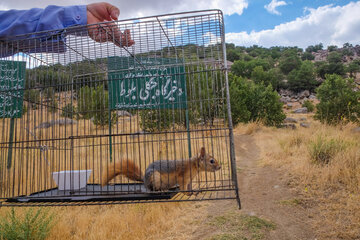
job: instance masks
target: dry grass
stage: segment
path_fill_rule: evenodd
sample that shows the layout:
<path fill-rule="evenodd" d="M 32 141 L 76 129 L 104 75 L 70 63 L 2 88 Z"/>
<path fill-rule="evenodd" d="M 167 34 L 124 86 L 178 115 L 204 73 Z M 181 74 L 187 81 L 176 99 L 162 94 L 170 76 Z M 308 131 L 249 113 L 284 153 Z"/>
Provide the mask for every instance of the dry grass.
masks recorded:
<path fill-rule="evenodd" d="M 113 206 L 79 207 L 71 209 L 65 208 L 57 210 L 56 214 L 61 216 L 50 235 L 49 239 L 157 239 L 165 232 L 176 225 L 175 220 L 181 212 L 181 208 L 179 204 L 153 205 L 146 205 Z"/>
<path fill-rule="evenodd" d="M 260 218 L 256 216 L 251 216 L 243 214 L 239 214 L 233 210 L 230 212 L 228 212 L 224 215 L 214 217 L 209 219 L 209 224 L 215 227 L 220 230 L 220 234 L 215 234 L 209 239 L 214 240 L 247 240 L 260 240 L 264 238 L 268 232 L 275 229 L 276 225 L 272 222 L 268 220 Z"/>
<path fill-rule="evenodd" d="M 129 240 L 150 239 L 189 239 L 196 226 L 193 221 L 201 221 L 207 214 L 199 214 L 202 208 L 197 209 L 189 204 L 185 203 L 165 203 L 161 204 L 145 204 L 123 205 L 113 205 L 81 207 L 61 207 L 51 208 L 50 212 L 55 215 L 54 225 L 47 239 L 125 239 Z M 27 211 L 27 208 L 16 208 L 17 215 Z M 9 208 L 1 208 L 0 215 L 5 215 Z"/>
<path fill-rule="evenodd" d="M 265 130 L 257 133 L 255 137 L 263 151 L 262 156 L 262 164 L 269 164 L 273 166 L 285 169 L 292 177 L 292 182 L 298 189 L 304 198 L 312 199 L 319 207 L 319 220 L 317 228 L 319 230 L 320 236 L 324 239 L 360 239 L 360 134 L 350 131 L 356 126 L 351 124 L 344 126 L 340 126 L 336 127 L 324 125 L 317 122 L 311 122 L 311 128 L 298 128 L 297 130 L 277 129 L 270 132 Z"/>
<path fill-rule="evenodd" d="M 261 130 L 265 131 L 263 130 L 267 129 L 262 126 L 264 125 L 259 122 L 251 122 L 247 124 L 241 123 L 239 123 L 234 130 L 234 133 L 250 135 L 252 135 L 256 133 Z"/>

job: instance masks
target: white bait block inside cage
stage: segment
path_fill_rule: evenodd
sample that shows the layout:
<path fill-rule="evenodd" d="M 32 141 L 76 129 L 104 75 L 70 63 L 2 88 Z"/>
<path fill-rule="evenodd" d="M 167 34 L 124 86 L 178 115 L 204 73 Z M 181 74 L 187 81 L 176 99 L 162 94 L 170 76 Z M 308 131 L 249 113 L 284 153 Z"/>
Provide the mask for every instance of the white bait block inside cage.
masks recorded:
<path fill-rule="evenodd" d="M 53 179 L 56 183 L 58 187 L 59 190 L 78 190 L 86 187 L 86 185 L 90 177 L 92 170 L 70 170 L 66 171 L 54 172 L 52 174 Z"/>

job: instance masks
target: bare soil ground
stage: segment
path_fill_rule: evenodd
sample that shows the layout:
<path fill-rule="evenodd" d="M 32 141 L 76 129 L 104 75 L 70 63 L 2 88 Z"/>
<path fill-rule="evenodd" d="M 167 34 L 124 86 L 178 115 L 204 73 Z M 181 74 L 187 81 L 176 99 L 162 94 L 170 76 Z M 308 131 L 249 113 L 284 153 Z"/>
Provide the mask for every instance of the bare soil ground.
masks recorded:
<path fill-rule="evenodd" d="M 237 210 L 236 201 L 226 201 L 212 202 L 204 207 L 206 218 L 201 220 L 196 229 L 193 229 L 192 239 L 274 239 L 279 240 L 292 239 L 307 239 L 305 240 L 317 239 L 311 226 L 312 219 L 315 217 L 314 211 L 311 207 L 300 200 L 302 198 L 290 186 L 285 173 L 268 166 L 260 166 L 258 163 L 260 159 L 262 150 L 258 145 L 253 136 L 249 135 L 235 134 L 235 145 L 238 173 L 239 190 L 242 206 L 242 210 Z M 267 227 L 266 223 L 262 224 L 262 220 L 272 223 L 276 227 Z M 238 225 L 241 231 L 234 234 L 231 232 L 238 230 L 230 225 Z M 227 222 L 233 222 L 226 227 Z"/>
<path fill-rule="evenodd" d="M 242 211 L 247 214 L 252 214 L 270 220 L 276 224 L 276 229 L 269 233 L 268 239 L 315 239 L 314 234 L 309 223 L 313 217 L 312 210 L 300 204 L 296 204 L 296 201 L 299 197 L 295 191 L 291 190 L 287 180 L 283 177 L 285 173 L 271 167 L 259 167 L 257 163 L 259 159 L 261 150 L 256 144 L 252 136 L 246 135 L 235 135 L 237 163 L 242 170 L 238 175 L 239 181 L 240 195 L 243 207 Z M 291 204 L 293 200 L 295 203 Z"/>

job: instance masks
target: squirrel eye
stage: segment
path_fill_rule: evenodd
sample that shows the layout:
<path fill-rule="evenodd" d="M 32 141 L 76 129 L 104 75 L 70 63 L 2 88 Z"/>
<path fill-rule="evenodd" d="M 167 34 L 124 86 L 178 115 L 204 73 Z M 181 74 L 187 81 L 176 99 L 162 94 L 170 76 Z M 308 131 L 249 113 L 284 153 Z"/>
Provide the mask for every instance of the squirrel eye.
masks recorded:
<path fill-rule="evenodd" d="M 215 162 L 214 158 L 213 160 L 212 158 L 210 161 L 211 164 L 214 164 Z"/>

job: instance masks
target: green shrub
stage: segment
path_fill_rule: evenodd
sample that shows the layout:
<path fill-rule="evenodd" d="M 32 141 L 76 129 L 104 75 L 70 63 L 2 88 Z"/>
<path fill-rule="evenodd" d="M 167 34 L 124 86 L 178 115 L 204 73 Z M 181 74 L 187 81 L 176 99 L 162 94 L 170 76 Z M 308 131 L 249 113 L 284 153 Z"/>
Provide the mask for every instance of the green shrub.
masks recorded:
<path fill-rule="evenodd" d="M 281 73 L 276 69 L 274 68 L 268 71 L 264 71 L 262 67 L 263 66 L 258 66 L 254 68 L 251 75 L 251 80 L 252 80 L 257 84 L 263 83 L 266 87 L 267 86 L 271 84 L 274 89 L 278 89 L 280 87 L 283 77 Z"/>
<path fill-rule="evenodd" d="M 287 75 L 288 74 L 295 69 L 298 69 L 301 65 L 301 60 L 298 55 L 298 51 L 295 49 L 288 49 L 283 52 L 279 62 L 279 67 L 282 72 Z"/>
<path fill-rule="evenodd" d="M 177 126 L 183 126 L 183 129 L 186 129 L 187 125 L 186 124 L 186 111 L 183 109 L 155 109 L 149 110 L 143 110 L 139 111 L 140 121 L 140 126 L 144 131 L 149 132 L 157 132 L 166 131 L 176 127 Z M 205 120 L 201 117 L 197 111 L 197 106 L 191 107 L 190 105 L 188 113 L 189 124 L 197 124 L 200 122 Z"/>
<path fill-rule="evenodd" d="M 48 104 L 48 112 L 52 113 L 56 113 L 58 110 L 58 101 L 57 103 L 56 99 L 51 99 L 49 103 Z"/>
<path fill-rule="evenodd" d="M 337 153 L 344 150 L 346 145 L 345 144 L 342 140 L 338 139 L 329 139 L 323 136 L 318 136 L 315 140 L 310 142 L 308 148 L 311 158 L 312 159 L 314 163 L 321 164 L 328 164 L 333 158 Z"/>
<path fill-rule="evenodd" d="M 229 81 L 230 99 L 232 118 L 233 124 L 236 125 L 241 122 L 242 122 L 246 123 L 250 121 L 251 117 L 251 113 L 247 105 L 248 97 L 249 93 L 248 90 L 250 87 L 250 83 L 240 77 L 237 77 L 233 75 L 229 74 Z"/>
<path fill-rule="evenodd" d="M 81 88 L 78 93 L 78 99 L 77 103 L 78 107 L 78 113 L 85 119 L 90 119 L 92 116 L 93 115 L 92 110 L 93 106 L 92 105 L 92 93 L 93 89 L 88 86 L 85 86 Z"/>
<path fill-rule="evenodd" d="M 346 72 L 348 72 L 350 77 L 353 78 L 356 74 L 356 73 L 360 72 L 360 60 L 356 60 L 352 62 L 346 67 Z"/>
<path fill-rule="evenodd" d="M 95 88 L 91 88 L 87 86 L 80 89 L 79 93 L 78 106 L 78 112 L 82 118 L 87 119 L 91 119 L 92 117 L 94 125 L 104 126 L 109 124 L 109 121 L 112 125 L 117 121 L 117 117 L 116 113 L 112 113 L 109 109 L 109 100 L 108 91 L 105 90 L 103 85 L 100 85 Z"/>
<path fill-rule="evenodd" d="M 218 114 L 220 112 L 224 111 L 224 104 L 222 100 L 225 93 L 223 88 L 219 87 L 223 85 L 224 74 L 219 71 L 213 72 L 209 72 L 207 66 L 203 65 L 191 65 L 186 67 L 186 81 L 188 101 L 189 114 L 190 122 L 195 123 L 197 119 L 201 121 L 205 124 L 213 125 L 215 118 Z M 176 110 L 176 114 L 181 116 L 185 114 L 185 112 Z"/>
<path fill-rule="evenodd" d="M 34 89 L 28 89 L 30 90 L 25 90 L 24 95 L 24 101 L 27 101 L 29 103 L 29 107 L 31 107 L 33 109 L 37 109 L 37 104 L 41 103 L 40 102 L 40 92 L 38 90 Z"/>
<path fill-rule="evenodd" d="M 240 59 L 240 54 L 235 51 L 236 50 L 230 49 L 227 51 L 227 59 L 232 62 L 233 62 Z"/>
<path fill-rule="evenodd" d="M 244 60 L 239 60 L 234 62 L 234 63 L 231 67 L 231 71 L 236 75 L 238 76 L 250 78 L 253 70 L 254 70 L 255 67 L 260 66 L 261 66 L 264 71 L 269 71 L 272 66 L 271 62 L 267 59 L 255 58 L 257 59 L 252 59 L 248 61 Z"/>
<path fill-rule="evenodd" d="M 282 123 L 286 116 L 283 112 L 282 108 L 282 104 L 279 100 L 280 98 L 276 91 L 273 90 L 271 85 L 266 87 L 262 84 L 256 84 L 250 81 L 244 80 L 243 78 L 234 76 L 230 74 L 229 76 L 230 86 L 230 100 L 232 112 L 232 117 L 234 125 L 238 124 L 240 122 L 260 121 L 269 126 L 278 126 Z"/>
<path fill-rule="evenodd" d="M 317 111 L 315 115 L 315 118 L 320 120 L 321 122 L 331 124 L 338 124 L 342 122 L 360 122 L 360 92 L 355 92 L 353 89 L 355 88 L 355 84 L 353 79 L 345 79 L 340 76 L 333 74 L 335 75 L 326 75 L 326 79 L 321 86 L 317 87 L 317 96 L 320 101 L 320 103 L 316 105 Z"/>
<path fill-rule="evenodd" d="M 170 110 L 158 110 L 154 109 L 156 110 L 144 110 L 140 111 L 140 125 L 143 130 L 149 132 L 159 132 L 168 130 L 171 126 L 173 122 L 172 119 L 172 111 Z"/>
<path fill-rule="evenodd" d="M 315 106 L 311 101 L 307 100 L 305 100 L 302 105 L 302 107 L 306 107 L 309 112 L 313 112 L 315 110 Z"/>
<path fill-rule="evenodd" d="M 108 91 L 105 91 L 103 85 L 99 85 L 97 88 L 93 89 L 92 94 L 92 112 L 93 122 L 95 125 L 104 126 L 109 124 L 109 122 L 112 124 L 116 123 L 117 119 L 117 117 L 116 113 L 112 113 L 109 109 L 109 96 Z"/>
<path fill-rule="evenodd" d="M 23 104 L 22 114 L 24 115 L 28 112 L 28 108 L 27 105 Z"/>
<path fill-rule="evenodd" d="M 55 95 L 55 92 L 53 88 L 51 87 L 46 88 L 44 89 L 42 94 L 43 94 L 42 96 L 47 99 L 54 99 Z"/>
<path fill-rule="evenodd" d="M 62 108 L 62 111 L 61 116 L 67 118 L 73 119 L 78 117 L 78 113 L 76 111 L 76 107 L 74 106 L 70 103 L 66 105 Z"/>
<path fill-rule="evenodd" d="M 312 53 L 308 52 L 304 52 L 301 57 L 301 58 L 303 61 L 308 60 L 314 60 L 315 58 L 315 57 Z"/>
<path fill-rule="evenodd" d="M 327 58 L 327 62 L 318 62 L 316 63 L 317 67 L 317 72 L 320 77 L 324 79 L 325 77 L 326 79 L 326 74 L 334 74 L 341 75 L 341 76 L 345 75 L 345 66 L 342 62 L 342 56 L 339 52 L 333 51 L 334 52 L 330 52 Z"/>
<path fill-rule="evenodd" d="M 300 66 L 299 69 L 295 69 L 290 72 L 288 76 L 288 85 L 289 89 L 294 91 L 299 92 L 303 90 L 308 90 L 312 91 L 316 87 L 318 83 L 315 79 L 315 71 L 314 64 L 310 61 L 303 61 Z"/>
<path fill-rule="evenodd" d="M 316 52 L 323 49 L 323 44 L 321 43 L 317 44 L 315 46 L 311 45 L 306 48 L 305 51 L 308 53 Z"/>
<path fill-rule="evenodd" d="M 327 48 L 328 51 L 331 52 L 335 51 L 339 48 L 335 45 L 329 45 Z"/>
<path fill-rule="evenodd" d="M 17 216 L 13 207 L 8 214 L 4 217 L 0 217 L 0 239 L 13 240 L 13 239 L 20 240 L 38 240 L 45 239 L 53 226 L 54 215 L 50 214 L 49 211 L 45 210 L 42 207 L 35 211 L 31 208 L 27 210 L 24 216 Z"/>

